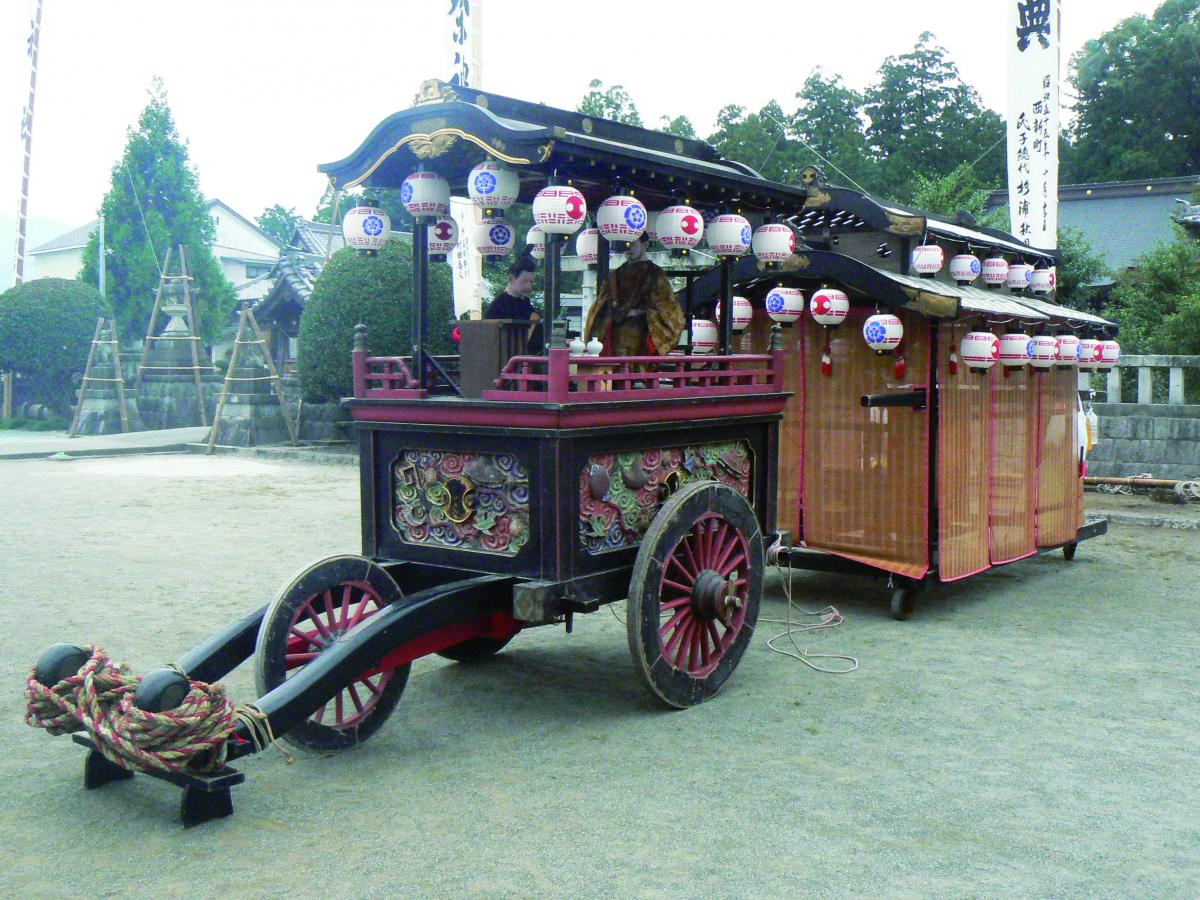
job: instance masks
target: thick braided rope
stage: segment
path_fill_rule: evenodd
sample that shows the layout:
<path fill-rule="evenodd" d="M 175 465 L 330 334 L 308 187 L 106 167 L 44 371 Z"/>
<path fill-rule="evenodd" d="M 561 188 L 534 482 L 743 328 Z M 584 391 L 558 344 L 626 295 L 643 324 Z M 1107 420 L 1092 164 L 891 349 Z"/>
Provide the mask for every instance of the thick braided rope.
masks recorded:
<path fill-rule="evenodd" d="M 27 702 L 25 720 L 28 725 L 46 729 L 52 736 L 83 730 L 85 726 L 79 709 L 80 695 L 85 679 L 90 679 L 97 705 L 107 708 L 116 704 L 122 696 L 135 690 L 139 679 L 127 674 L 127 666 L 114 663 L 102 649 L 91 645 L 89 659 L 76 674 L 64 679 L 51 687 L 44 686 L 35 677 L 36 668 L 29 673 L 24 694 Z"/>

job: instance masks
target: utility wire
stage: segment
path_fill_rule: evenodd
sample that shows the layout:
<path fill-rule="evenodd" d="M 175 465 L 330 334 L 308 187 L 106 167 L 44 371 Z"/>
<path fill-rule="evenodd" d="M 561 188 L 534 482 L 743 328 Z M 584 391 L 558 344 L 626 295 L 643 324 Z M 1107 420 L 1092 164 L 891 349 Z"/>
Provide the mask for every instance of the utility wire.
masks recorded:
<path fill-rule="evenodd" d="M 848 175 L 829 160 L 821 154 L 801 137 L 797 135 L 796 140 L 836 172 L 848 181 L 853 186 L 861 192 L 865 194 L 870 194 L 867 190 L 856 182 Z M 765 115 L 778 125 L 781 129 L 781 135 L 787 126 L 769 113 L 764 112 L 763 115 Z"/>
<path fill-rule="evenodd" d="M 132 178 L 127 166 L 123 162 L 123 167 L 131 186 L 148 245 L 150 248 L 161 278 L 162 270 L 148 228 L 144 215 L 134 180 Z"/>

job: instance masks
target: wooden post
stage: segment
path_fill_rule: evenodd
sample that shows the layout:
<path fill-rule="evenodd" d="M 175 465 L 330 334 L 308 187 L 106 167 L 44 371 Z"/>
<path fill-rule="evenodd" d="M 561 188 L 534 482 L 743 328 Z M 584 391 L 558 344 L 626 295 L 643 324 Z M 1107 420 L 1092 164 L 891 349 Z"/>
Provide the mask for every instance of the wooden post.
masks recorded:
<path fill-rule="evenodd" d="M 13 372 L 5 372 L 0 375 L 0 383 L 2 383 L 2 401 L 0 401 L 0 418 L 8 419 L 12 417 L 12 406 Z"/>
<path fill-rule="evenodd" d="M 120 354 L 119 335 L 115 316 L 110 319 L 115 372 L 118 396 L 119 413 L 122 426 L 122 432 L 127 433 L 130 429 L 126 401 L 123 366 Z"/>
<path fill-rule="evenodd" d="M 82 407 L 86 394 L 103 324 L 105 319 L 102 315 L 97 321 L 89 354 L 85 366 L 85 370 L 78 394 L 74 412 L 68 434 L 69 439 L 77 436 L 77 430 Z"/>
<path fill-rule="evenodd" d="M 168 247 L 156 293 L 154 304 L 144 343 L 136 377 L 135 390 L 140 391 L 144 368 L 152 340 L 155 335 L 155 329 L 160 308 L 165 278 L 169 270 L 172 248 Z"/>
<path fill-rule="evenodd" d="M 184 304 L 187 310 L 188 324 L 191 335 L 189 343 L 193 374 L 197 395 L 201 426 L 208 425 L 206 406 L 198 358 L 198 345 L 200 341 L 196 319 L 192 302 L 189 284 L 192 279 L 188 272 L 184 245 L 180 244 L 179 249 L 181 278 L 183 286 Z"/>

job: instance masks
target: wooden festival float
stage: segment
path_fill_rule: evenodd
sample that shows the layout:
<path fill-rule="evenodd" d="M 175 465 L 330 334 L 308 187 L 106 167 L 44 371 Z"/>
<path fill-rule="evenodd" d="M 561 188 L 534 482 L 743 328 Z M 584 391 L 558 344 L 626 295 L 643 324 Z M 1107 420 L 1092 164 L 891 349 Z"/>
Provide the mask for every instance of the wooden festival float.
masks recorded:
<path fill-rule="evenodd" d="M 191 824 L 232 812 L 230 788 L 244 777 L 227 764 L 280 738 L 324 752 L 356 746 L 376 731 L 396 707 L 414 660 L 435 653 L 461 662 L 495 654 L 526 627 L 560 624 L 625 599 L 629 646 L 636 674 L 664 704 L 685 708 L 713 696 L 731 675 L 753 635 L 767 562 L 890 578 L 896 616 L 909 614 L 915 590 L 1061 546 L 1069 560 L 1079 540 L 1104 532 L 1104 523 L 1084 528 L 1077 433 L 1077 370 L 1115 362 L 1112 323 L 1051 303 L 1054 256 L 999 232 L 946 221 L 826 184 L 812 167 L 795 186 L 773 183 L 697 141 L 430 81 L 413 106 L 382 121 L 350 157 L 322 167 L 335 188 L 397 188 L 414 219 L 412 351 L 402 357 L 373 356 L 361 326 L 353 344 L 354 397 L 347 398 L 360 441 L 363 555 L 342 555 L 309 565 L 271 601 L 144 679 L 127 675 L 99 650 L 60 643 L 45 652 L 29 679 L 29 721 L 87 745 L 86 787 L 144 772 L 183 786 L 183 820 Z M 537 357 L 523 351 L 527 323 L 485 323 L 506 348 L 479 391 L 462 389 L 478 359 L 462 358 L 456 371 L 428 351 L 428 303 L 429 257 L 448 253 L 458 227 L 476 229 L 477 247 L 493 256 L 509 252 L 516 236 L 503 211 L 515 202 L 531 202 L 537 227 L 527 240 L 544 259 L 548 350 Z M 559 305 L 564 241 L 584 224 L 595 209 L 597 283 L 603 283 L 622 245 L 651 226 L 688 321 L 686 345 L 668 356 L 598 356 L 567 336 Z M 347 244 L 371 254 L 389 237 L 386 216 L 369 204 L 347 213 Z M 213 683 L 253 656 L 260 698 L 237 708 Z M 450 193 L 469 194 L 484 214 L 480 223 L 448 219 Z"/>

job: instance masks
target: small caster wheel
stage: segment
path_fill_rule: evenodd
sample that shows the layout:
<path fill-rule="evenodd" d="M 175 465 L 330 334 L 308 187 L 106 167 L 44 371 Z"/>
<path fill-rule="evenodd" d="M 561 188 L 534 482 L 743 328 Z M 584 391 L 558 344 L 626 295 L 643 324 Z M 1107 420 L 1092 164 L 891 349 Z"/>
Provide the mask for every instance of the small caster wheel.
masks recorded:
<path fill-rule="evenodd" d="M 915 609 L 915 589 L 910 587 L 898 587 L 892 592 L 890 603 L 891 614 L 894 619 L 901 621 L 909 619 Z"/>
<path fill-rule="evenodd" d="M 158 713 L 177 708 L 187 696 L 191 689 L 191 682 L 187 677 L 172 669 L 161 668 L 148 673 L 139 683 L 134 694 L 134 705 L 141 710 Z"/>
<path fill-rule="evenodd" d="M 1074 559 L 1077 547 L 1077 542 L 1072 542 L 1063 546 L 1062 550 L 1065 560 L 1070 561 Z"/>
<path fill-rule="evenodd" d="M 37 661 L 34 676 L 39 683 L 46 687 L 52 687 L 61 681 L 75 675 L 88 661 L 91 655 L 87 649 L 71 643 L 56 643 L 47 649 Z"/>

